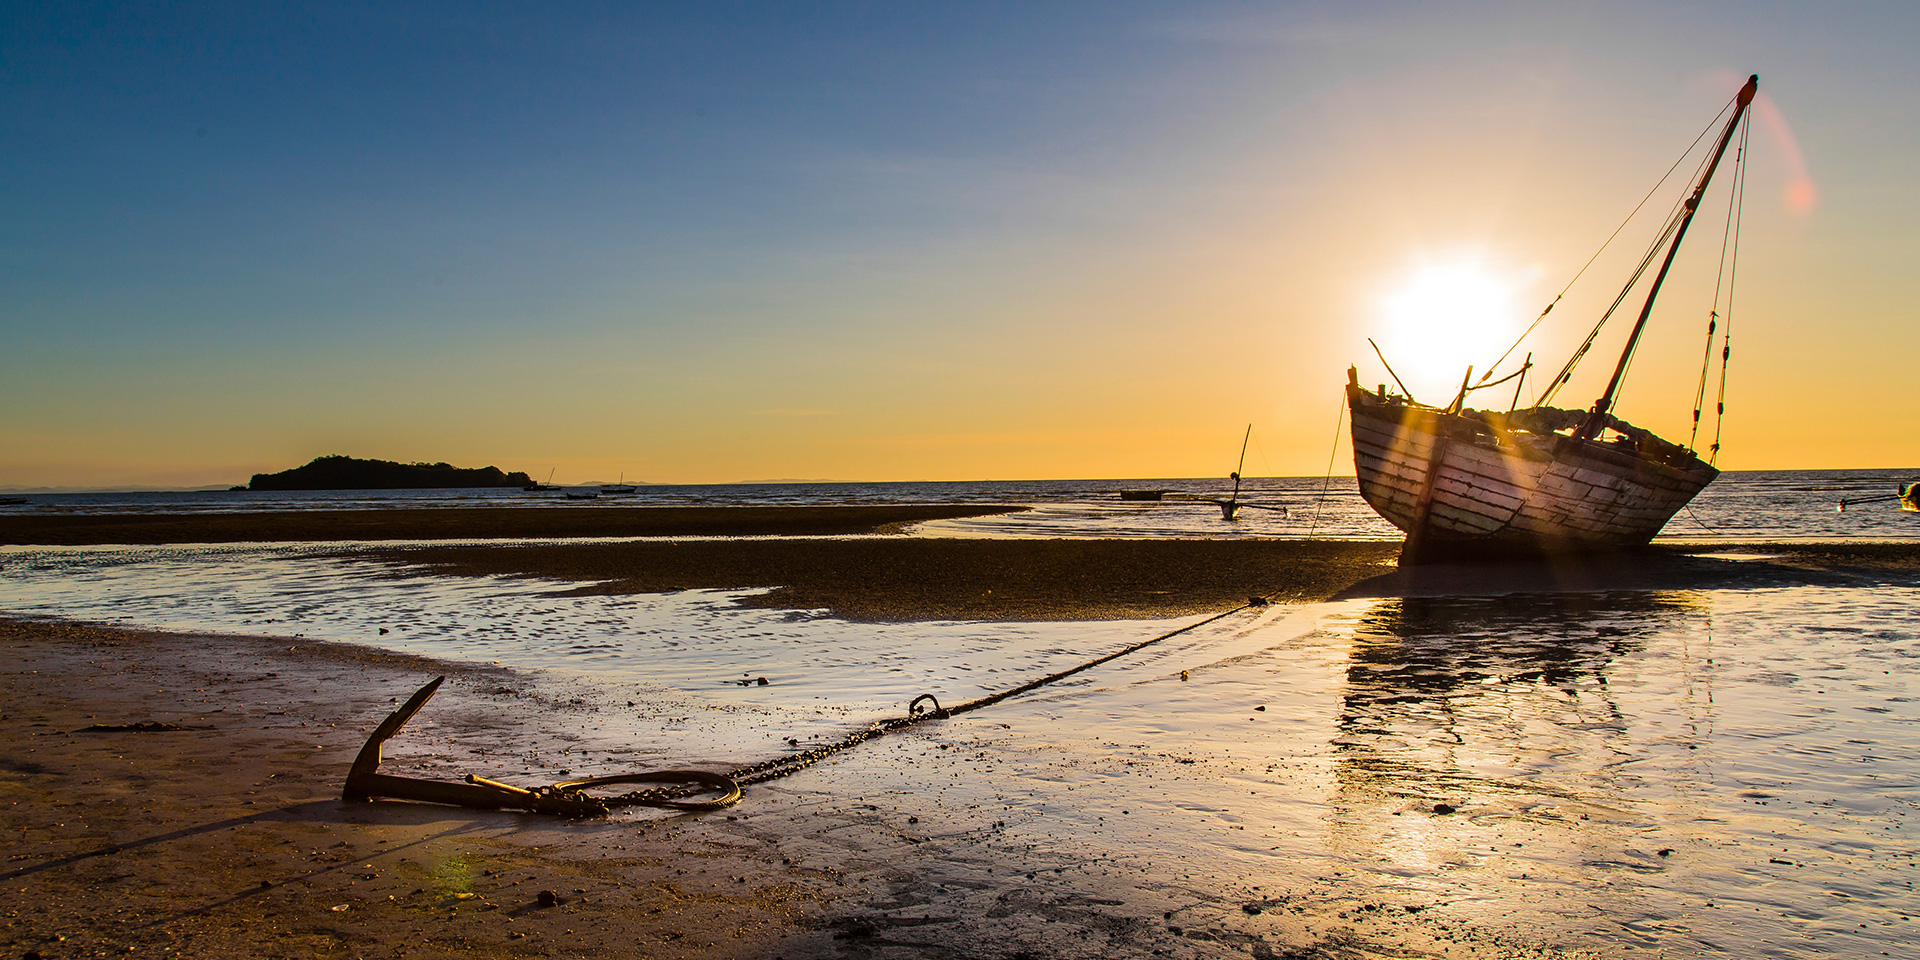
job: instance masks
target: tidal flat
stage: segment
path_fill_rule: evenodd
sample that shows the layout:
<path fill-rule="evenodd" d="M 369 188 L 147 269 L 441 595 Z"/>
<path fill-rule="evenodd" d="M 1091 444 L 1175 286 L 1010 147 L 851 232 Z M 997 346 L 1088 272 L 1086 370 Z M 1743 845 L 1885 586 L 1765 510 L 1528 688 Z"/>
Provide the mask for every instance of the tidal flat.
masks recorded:
<path fill-rule="evenodd" d="M 973 619 L 899 596 L 883 618 L 836 610 L 831 592 L 783 601 L 763 585 L 656 585 L 604 573 L 649 554 L 620 544 L 502 549 L 488 566 L 446 552 L 283 545 L 13 548 L 0 555 L 0 608 L 9 612 L 4 778 L 19 846 L 4 871 L 21 892 L 6 947 L 51 956 L 191 944 L 196 955 L 965 956 L 1912 956 L 1920 713 L 1920 585 L 1914 544 L 1748 544 L 1670 545 L 1630 563 L 1395 571 L 1390 555 L 1355 563 L 1296 602 L 1254 606 L 1031 694 L 881 738 L 764 785 L 722 815 L 630 810 L 593 823 L 395 803 L 344 805 L 335 799 L 348 762 L 377 720 L 432 675 L 449 674 L 448 688 L 389 746 L 386 771 L 452 779 L 470 772 L 521 784 L 666 766 L 726 770 L 827 742 L 932 693 L 953 704 L 1094 658 L 1200 619 L 1107 611 L 1115 619 Z M 948 558 L 949 577 L 1021 576 L 1031 547 L 1011 541 L 970 568 Z M 188 730 L 76 734 L 85 725 L 153 720 Z M 845 564 L 889 558 L 855 540 L 794 540 L 816 551 L 846 541 Z M 1164 549 L 1170 571 L 1192 557 Z M 539 908 L 541 888 L 568 902 Z"/>

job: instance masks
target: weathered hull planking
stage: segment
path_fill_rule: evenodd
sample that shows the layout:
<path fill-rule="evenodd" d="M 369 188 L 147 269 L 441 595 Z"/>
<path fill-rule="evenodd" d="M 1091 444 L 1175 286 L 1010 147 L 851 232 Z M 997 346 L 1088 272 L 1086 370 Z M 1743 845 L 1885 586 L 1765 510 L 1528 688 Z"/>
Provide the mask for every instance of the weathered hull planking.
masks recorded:
<path fill-rule="evenodd" d="M 1519 417 L 1469 410 L 1450 413 L 1348 384 L 1356 474 L 1362 496 L 1384 518 L 1409 536 L 1400 562 L 1419 563 L 1468 556 L 1599 551 L 1644 545 L 1717 474 L 1718 470 L 1683 449 L 1621 422 L 1622 435 L 1608 441 L 1583 439 L 1546 429 L 1527 429 Z"/>

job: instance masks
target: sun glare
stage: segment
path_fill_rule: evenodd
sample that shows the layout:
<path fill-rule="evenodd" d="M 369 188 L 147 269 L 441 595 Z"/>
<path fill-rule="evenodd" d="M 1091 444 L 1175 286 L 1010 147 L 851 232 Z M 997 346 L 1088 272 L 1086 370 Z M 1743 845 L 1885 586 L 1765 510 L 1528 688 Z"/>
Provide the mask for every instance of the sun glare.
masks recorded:
<path fill-rule="evenodd" d="M 1495 272 L 1477 259 L 1423 262 L 1407 272 L 1378 299 L 1379 334 L 1374 337 L 1392 368 L 1420 400 L 1443 402 L 1450 400 L 1470 364 L 1481 374 L 1510 345 L 1520 329 L 1519 295 L 1524 281 Z"/>

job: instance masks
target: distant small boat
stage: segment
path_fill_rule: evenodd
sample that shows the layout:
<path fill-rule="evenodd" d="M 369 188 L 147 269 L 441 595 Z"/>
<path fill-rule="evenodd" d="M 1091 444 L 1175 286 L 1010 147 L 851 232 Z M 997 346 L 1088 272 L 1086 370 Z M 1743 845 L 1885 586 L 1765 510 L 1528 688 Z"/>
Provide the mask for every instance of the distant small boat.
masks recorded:
<path fill-rule="evenodd" d="M 600 495 L 600 491 L 596 489 L 586 489 L 584 490 L 568 490 L 565 494 L 566 498 L 576 500 L 597 499 Z"/>
<path fill-rule="evenodd" d="M 0 505 L 23 505 L 29 502 L 26 498 L 20 497 L 0 497 Z"/>
<path fill-rule="evenodd" d="M 557 490 L 558 488 L 551 485 L 552 474 L 558 469 L 554 468 L 550 470 L 549 476 L 546 481 L 533 483 L 526 485 L 522 488 L 524 492 L 543 492 Z"/>
<path fill-rule="evenodd" d="M 1243 442 L 1239 466 L 1229 477 L 1234 483 L 1233 493 L 1226 499 L 1188 494 L 1164 489 L 1119 490 L 1120 499 L 1124 501 L 1156 501 L 1171 500 L 1181 502 L 1206 502 L 1219 507 L 1225 520 L 1233 521 L 1238 510 L 1244 508 L 1274 511 L 1288 517 L 1290 511 L 1286 506 L 1240 502 L 1239 495 L 1245 457 L 1251 437 L 1252 424 L 1249 424 Z"/>
<path fill-rule="evenodd" d="M 624 472 L 620 476 L 620 481 L 612 485 L 600 485 L 599 492 L 603 494 L 630 494 L 634 493 L 636 489 L 634 485 L 628 485 L 624 484 Z"/>
<path fill-rule="evenodd" d="M 1688 447 L 1673 443 L 1611 415 L 1611 409 L 1662 284 L 1717 166 L 1739 128 L 1758 87 L 1756 75 L 1735 95 L 1732 112 L 1697 183 L 1642 262 L 1641 271 L 1654 263 L 1662 245 L 1667 250 L 1608 386 L 1589 411 L 1542 406 L 1498 412 L 1465 408 L 1473 371 L 1470 367 L 1456 398 L 1440 408 L 1386 390 L 1366 391 L 1350 366 L 1346 388 L 1357 482 L 1363 498 L 1385 519 L 1408 535 L 1400 559 L 1403 566 L 1471 556 L 1596 551 L 1644 545 L 1720 471 Z M 1540 403 L 1548 402 L 1592 344 L 1597 327 L 1549 387 Z M 1482 377 L 1481 387 L 1524 375 L 1531 361 L 1516 374 L 1490 383 L 1491 369 Z M 1640 276 L 1636 272 L 1614 304 L 1622 302 Z"/>
<path fill-rule="evenodd" d="M 1284 517 L 1290 516 L 1289 508 L 1283 505 L 1272 505 L 1240 502 L 1239 495 L 1245 458 L 1251 436 L 1252 424 L 1249 425 L 1243 438 L 1243 444 L 1238 467 L 1229 475 L 1234 484 L 1234 490 L 1228 499 L 1202 497 L 1190 498 L 1215 504 L 1221 509 L 1223 520 L 1231 521 L 1236 519 L 1236 512 L 1241 508 L 1268 510 L 1278 512 Z"/>

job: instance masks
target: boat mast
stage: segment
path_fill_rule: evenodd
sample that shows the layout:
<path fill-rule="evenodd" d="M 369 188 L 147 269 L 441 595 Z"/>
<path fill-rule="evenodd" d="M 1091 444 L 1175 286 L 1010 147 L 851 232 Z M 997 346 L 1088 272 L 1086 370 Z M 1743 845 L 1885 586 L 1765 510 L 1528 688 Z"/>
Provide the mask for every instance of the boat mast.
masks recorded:
<path fill-rule="evenodd" d="M 1660 270 L 1653 281 L 1647 298 L 1604 394 L 1595 403 L 1587 419 L 1573 435 L 1582 439 L 1591 439 L 1607 425 L 1609 412 L 1625 372 L 1649 317 L 1657 296 L 1706 189 L 1734 133 L 1757 90 L 1757 75 L 1751 75 L 1747 83 L 1737 94 L 1733 113 L 1719 138 L 1712 157 L 1695 189 L 1684 204 L 1684 211 Z"/>
<path fill-rule="evenodd" d="M 1244 461 L 1250 439 L 1252 424 L 1250 423 L 1243 438 L 1243 446 L 1238 466 L 1231 476 L 1234 482 L 1234 490 L 1228 501 L 1221 504 L 1224 519 L 1231 520 L 1237 507 L 1237 498 L 1240 487 L 1242 470 L 1244 470 Z"/>

